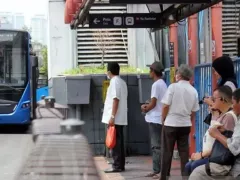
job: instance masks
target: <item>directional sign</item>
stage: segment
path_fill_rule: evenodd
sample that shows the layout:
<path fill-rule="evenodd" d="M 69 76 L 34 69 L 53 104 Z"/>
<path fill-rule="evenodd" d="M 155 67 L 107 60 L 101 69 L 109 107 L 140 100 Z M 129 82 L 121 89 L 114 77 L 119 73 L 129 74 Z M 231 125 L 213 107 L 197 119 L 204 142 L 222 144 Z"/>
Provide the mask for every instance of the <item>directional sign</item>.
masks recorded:
<path fill-rule="evenodd" d="M 160 26 L 160 21 L 161 17 L 159 13 L 133 13 L 129 14 L 90 14 L 89 17 L 89 27 L 92 28 L 159 28 Z"/>
<path fill-rule="evenodd" d="M 210 0 L 110 0 L 110 4 L 175 4 L 173 3 L 180 4 L 194 4 L 205 3 L 209 3 L 212 1 Z"/>

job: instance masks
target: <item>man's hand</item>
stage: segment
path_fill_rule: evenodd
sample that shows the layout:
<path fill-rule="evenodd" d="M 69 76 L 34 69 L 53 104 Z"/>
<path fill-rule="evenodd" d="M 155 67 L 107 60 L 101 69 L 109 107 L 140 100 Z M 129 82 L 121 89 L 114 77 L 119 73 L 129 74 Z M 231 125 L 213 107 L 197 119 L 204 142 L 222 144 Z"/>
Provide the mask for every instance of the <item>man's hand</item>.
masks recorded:
<path fill-rule="evenodd" d="M 211 98 L 212 97 L 205 97 L 203 101 L 205 103 L 210 106 L 214 103 L 213 102 Z"/>
<path fill-rule="evenodd" d="M 114 126 L 115 124 L 114 119 L 111 118 L 109 121 L 109 126 Z"/>
<path fill-rule="evenodd" d="M 147 105 L 145 104 L 144 103 L 141 107 L 141 111 L 144 112 L 146 112 Z"/>
<path fill-rule="evenodd" d="M 222 133 L 220 131 L 217 127 L 213 127 L 208 130 L 211 137 L 212 136 L 214 138 L 215 138 Z"/>
<path fill-rule="evenodd" d="M 194 161 L 202 159 L 201 153 L 193 153 L 191 156 L 191 160 L 195 160 Z"/>

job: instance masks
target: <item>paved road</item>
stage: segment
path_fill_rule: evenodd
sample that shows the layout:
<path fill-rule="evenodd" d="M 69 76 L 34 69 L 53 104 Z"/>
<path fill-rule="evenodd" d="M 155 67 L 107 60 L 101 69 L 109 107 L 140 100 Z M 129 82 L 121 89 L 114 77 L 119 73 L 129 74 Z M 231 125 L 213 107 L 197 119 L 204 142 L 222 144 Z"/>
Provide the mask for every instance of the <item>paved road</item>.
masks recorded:
<path fill-rule="evenodd" d="M 32 136 L 29 134 L 0 134 L 0 140 L 1 144 L 0 149 L 0 180 L 13 180 L 17 177 L 15 177 L 19 171 L 20 168 L 22 163 L 23 163 L 27 156 L 30 152 L 33 147 Z"/>

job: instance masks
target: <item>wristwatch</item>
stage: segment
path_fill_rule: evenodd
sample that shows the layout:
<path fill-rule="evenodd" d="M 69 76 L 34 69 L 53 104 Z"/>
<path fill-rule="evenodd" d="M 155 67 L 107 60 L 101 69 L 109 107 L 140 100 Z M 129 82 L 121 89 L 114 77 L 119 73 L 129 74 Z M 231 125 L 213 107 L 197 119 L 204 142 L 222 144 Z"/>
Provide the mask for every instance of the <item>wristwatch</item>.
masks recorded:
<path fill-rule="evenodd" d="M 111 115 L 111 119 L 115 119 L 115 116 L 113 115 Z"/>

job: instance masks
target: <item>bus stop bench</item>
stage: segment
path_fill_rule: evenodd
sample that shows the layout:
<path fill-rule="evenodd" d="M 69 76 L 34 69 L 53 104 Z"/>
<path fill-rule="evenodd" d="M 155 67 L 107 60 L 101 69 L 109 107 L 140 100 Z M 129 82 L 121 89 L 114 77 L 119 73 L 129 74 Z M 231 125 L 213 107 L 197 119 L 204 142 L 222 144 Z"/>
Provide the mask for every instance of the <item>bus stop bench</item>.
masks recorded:
<path fill-rule="evenodd" d="M 91 150 L 87 140 L 83 135 L 79 134 L 77 135 L 41 135 L 39 136 L 34 149 L 33 149 L 26 162 L 23 166 L 16 180 L 100 180 L 100 177 L 96 168 Z"/>

